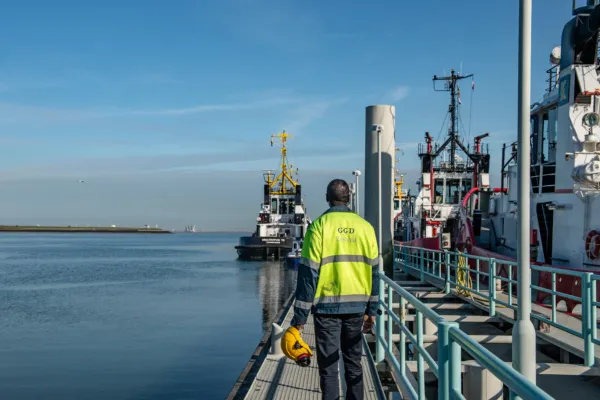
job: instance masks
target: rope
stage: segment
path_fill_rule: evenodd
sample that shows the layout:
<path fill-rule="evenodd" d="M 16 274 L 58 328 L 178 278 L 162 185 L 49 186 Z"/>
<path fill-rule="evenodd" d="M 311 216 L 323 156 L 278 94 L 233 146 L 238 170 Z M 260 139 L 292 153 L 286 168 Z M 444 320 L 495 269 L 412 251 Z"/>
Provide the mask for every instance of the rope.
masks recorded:
<path fill-rule="evenodd" d="M 457 266 L 466 268 L 466 270 L 462 268 L 457 268 L 456 277 L 457 283 L 467 288 L 467 289 L 457 286 L 456 285 L 456 290 L 457 294 L 468 298 L 485 306 L 489 306 L 490 301 L 485 298 L 473 293 L 472 291 L 473 285 L 471 275 L 466 271 L 471 269 L 466 257 L 461 255 L 462 252 L 458 251 L 458 255 Z M 496 303 L 496 308 L 506 308 L 505 306 L 500 304 Z M 493 283 L 495 286 L 495 282 L 487 282 L 490 287 Z"/>
<path fill-rule="evenodd" d="M 472 280 L 470 274 L 466 274 L 468 272 L 461 268 L 457 268 L 457 283 L 470 289 L 472 289 Z M 456 290 L 458 294 L 467 297 L 473 298 L 472 292 L 470 290 L 462 288 L 457 286 Z M 465 256 L 459 255 L 457 261 L 457 267 L 463 267 L 470 268 Z M 459 251 L 458 254 L 464 254 Z"/>

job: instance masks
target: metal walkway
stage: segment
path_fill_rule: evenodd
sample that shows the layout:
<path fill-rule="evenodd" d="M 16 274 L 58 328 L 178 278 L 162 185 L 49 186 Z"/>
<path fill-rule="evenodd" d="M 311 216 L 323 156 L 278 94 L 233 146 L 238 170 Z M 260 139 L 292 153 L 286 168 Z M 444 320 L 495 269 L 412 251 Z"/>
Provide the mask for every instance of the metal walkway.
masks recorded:
<path fill-rule="evenodd" d="M 460 253 L 446 252 L 396 245 L 394 251 L 395 278 L 380 275 L 380 306 L 383 311 L 372 332 L 364 336 L 363 370 L 365 374 L 365 399 L 385 399 L 381 376 L 385 378 L 388 391 L 390 376 L 403 399 L 500 399 L 516 393 L 522 400 L 581 399 L 600 398 L 600 343 L 596 308 L 600 305 L 597 299 L 599 277 L 587 273 L 532 266 L 532 270 L 545 273 L 551 289 L 531 286 L 533 290 L 547 293 L 552 303 L 546 306 L 533 304 L 532 313 L 537 336 L 537 385 L 529 381 L 512 367 L 512 326 L 516 318 L 517 301 L 515 297 L 517 281 L 512 273 L 515 262 L 481 258 Z M 272 353 L 270 336 L 267 332 L 228 399 L 320 399 L 319 379 L 315 356 L 312 367 L 302 368 L 283 356 Z M 556 291 L 556 283 L 564 279 L 566 273 L 581 281 L 582 291 L 578 297 Z M 285 330 L 289 325 L 293 312 L 291 298 L 275 320 Z M 559 305 L 561 298 L 580 303 L 581 317 L 564 312 Z M 316 355 L 312 317 L 310 317 L 303 336 Z M 344 393 L 342 365 L 340 393 Z M 374 345 L 375 351 L 371 353 L 368 342 Z"/>
<path fill-rule="evenodd" d="M 312 314 L 308 320 L 302 336 L 305 341 L 311 348 L 314 354 L 310 367 L 300 367 L 286 357 L 270 354 L 266 356 L 244 399 L 252 400 L 267 399 L 290 399 L 307 400 L 312 399 L 317 400 L 321 399 L 321 392 L 319 386 L 319 377 L 316 359 L 315 338 Z M 365 342 L 362 361 L 364 374 L 365 400 L 378 400 L 383 398 L 383 391 L 376 372 L 372 357 Z M 293 309 L 289 308 L 282 325 L 283 330 L 288 328 L 293 315 Z M 343 374 L 343 361 L 340 361 L 340 393 L 344 395 L 345 389 Z"/>

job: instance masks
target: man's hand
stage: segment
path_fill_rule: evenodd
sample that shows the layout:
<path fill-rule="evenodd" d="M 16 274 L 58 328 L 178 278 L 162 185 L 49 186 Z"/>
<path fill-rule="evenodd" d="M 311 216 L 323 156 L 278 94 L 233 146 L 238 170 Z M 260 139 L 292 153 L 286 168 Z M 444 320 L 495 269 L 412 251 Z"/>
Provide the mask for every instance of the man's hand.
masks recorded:
<path fill-rule="evenodd" d="M 364 315 L 363 332 L 364 333 L 368 333 L 373 327 L 375 320 L 375 316 L 372 316 Z"/>

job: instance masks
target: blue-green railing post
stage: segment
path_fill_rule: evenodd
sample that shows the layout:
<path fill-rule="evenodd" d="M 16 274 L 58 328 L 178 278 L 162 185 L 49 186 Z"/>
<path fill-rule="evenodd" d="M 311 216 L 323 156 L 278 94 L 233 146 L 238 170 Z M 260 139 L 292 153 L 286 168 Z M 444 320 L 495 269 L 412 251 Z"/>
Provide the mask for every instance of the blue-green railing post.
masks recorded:
<path fill-rule="evenodd" d="M 420 281 L 423 282 L 424 280 L 424 250 L 422 247 L 418 250 L 420 250 Z"/>
<path fill-rule="evenodd" d="M 444 249 L 445 259 L 445 283 L 444 290 L 445 294 L 449 294 L 450 292 L 450 255 L 448 251 Z"/>
<path fill-rule="evenodd" d="M 489 277 L 488 281 L 489 291 L 489 300 L 490 304 L 489 311 L 489 315 L 493 317 L 496 315 L 496 306 L 495 302 L 496 296 L 496 260 L 492 257 L 489 262 Z"/>
<path fill-rule="evenodd" d="M 458 330 L 458 323 L 454 322 L 455 323 L 450 323 L 451 325 L 448 331 L 449 345 L 449 362 L 450 392 L 462 393 L 461 385 L 462 375 L 462 367 L 461 352 L 462 350 L 459 344 L 454 341 L 450 333 L 451 329 L 456 327 Z M 449 398 L 454 398 L 451 394 Z"/>
<path fill-rule="evenodd" d="M 454 322 L 449 322 L 444 320 L 438 323 L 438 371 L 439 375 L 438 380 L 438 400 L 448 400 L 451 398 L 450 393 L 450 344 L 449 331 L 452 326 L 458 327 L 458 323 Z"/>
<path fill-rule="evenodd" d="M 393 348 L 393 337 L 392 335 L 393 321 L 392 317 L 388 312 L 387 317 L 387 345 L 389 354 L 393 354 L 392 350 Z M 389 310 L 393 310 L 393 289 L 391 285 L 388 285 L 387 296 L 388 296 L 387 303 Z"/>
<path fill-rule="evenodd" d="M 557 322 L 557 318 L 556 311 L 557 313 L 556 306 L 556 275 L 553 271 L 551 274 L 552 280 L 552 317 L 551 321 L 553 322 Z"/>
<path fill-rule="evenodd" d="M 592 273 L 585 273 L 582 278 L 581 294 L 582 298 L 582 332 L 584 343 L 584 361 L 586 366 L 593 366 L 594 362 L 594 346 L 592 340 L 592 329 L 595 329 L 595 321 L 591 321 L 592 312 L 591 308 L 593 300 L 592 297 L 591 282 Z"/>
<path fill-rule="evenodd" d="M 597 338 L 597 307 L 594 303 L 596 302 L 597 296 L 597 280 L 592 280 L 591 287 L 591 300 L 592 298 L 591 307 L 591 311 L 592 319 L 591 317 L 592 325 L 592 338 L 594 342 Z"/>
<path fill-rule="evenodd" d="M 423 316 L 421 312 L 417 310 L 416 314 L 417 346 L 414 348 L 417 353 L 417 363 L 418 385 L 418 396 L 419 400 L 425 399 L 425 382 L 424 359 L 420 349 L 424 348 L 423 347 Z"/>
<path fill-rule="evenodd" d="M 400 320 L 402 325 L 400 328 L 400 339 L 399 346 L 400 360 L 401 376 L 406 378 L 406 334 L 402 328 L 406 326 L 406 318 L 405 314 L 406 304 L 406 299 L 402 296 L 400 296 L 400 308 L 399 312 L 400 314 Z"/>
<path fill-rule="evenodd" d="M 384 339 L 385 331 L 384 323 L 383 322 L 384 318 L 383 316 L 384 310 L 383 303 L 384 305 L 385 285 L 385 281 L 379 277 L 379 286 L 378 297 L 379 301 L 378 313 L 376 316 L 375 328 L 376 332 L 376 363 L 382 363 L 385 358 L 385 351 L 382 340 Z M 379 260 L 380 264 L 382 260 L 380 256 Z M 380 265 L 380 274 L 384 274 L 382 273 Z"/>

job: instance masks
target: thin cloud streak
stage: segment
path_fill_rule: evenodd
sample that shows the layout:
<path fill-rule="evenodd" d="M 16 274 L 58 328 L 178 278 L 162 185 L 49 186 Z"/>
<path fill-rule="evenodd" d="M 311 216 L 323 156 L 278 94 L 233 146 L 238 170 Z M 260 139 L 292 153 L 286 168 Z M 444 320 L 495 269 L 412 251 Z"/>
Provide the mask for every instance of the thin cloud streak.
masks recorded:
<path fill-rule="evenodd" d="M 347 102 L 348 98 L 342 98 L 326 101 L 315 102 L 315 103 L 303 106 L 294 111 L 290 123 L 286 125 L 286 129 L 292 132 L 298 133 L 300 132 L 314 121 L 321 118 L 333 107 Z"/>
<path fill-rule="evenodd" d="M 26 167 L 0 170 L 0 181 L 10 181 L 43 178 L 76 178 L 96 176 L 113 176 L 139 174 L 152 174 L 163 171 L 218 170 L 229 169 L 229 165 L 234 163 L 243 168 L 244 163 L 264 162 L 265 168 L 276 168 L 278 164 L 278 153 L 270 148 L 260 149 L 249 147 L 240 151 L 225 153 L 219 153 L 211 152 L 175 155 L 163 155 L 127 157 L 111 157 L 78 159 L 64 162 L 39 165 L 33 165 Z M 294 166 L 303 169 L 301 158 L 313 158 L 323 156 L 330 158 L 334 151 L 341 151 L 338 145 L 335 149 L 330 147 L 313 148 L 313 147 L 298 148 L 294 150 Z M 346 148 L 347 152 L 344 157 L 348 156 L 350 150 Z"/>
<path fill-rule="evenodd" d="M 39 123 L 44 122 L 71 122 L 81 120 L 99 119 L 106 118 L 140 116 L 180 116 L 219 111 L 237 111 L 276 107 L 294 103 L 301 100 L 293 98 L 275 98 L 271 99 L 244 103 L 220 104 L 209 104 L 180 108 L 149 110 L 119 110 L 85 109 L 72 109 L 25 105 L 5 102 L 0 104 L 0 117 L 3 123 L 11 122 L 13 123 L 23 119 L 28 123 L 35 122 Z"/>
<path fill-rule="evenodd" d="M 275 107 L 296 102 L 299 100 L 292 98 L 275 98 L 261 101 L 255 101 L 246 103 L 228 104 L 218 104 L 200 105 L 186 108 L 159 110 L 130 111 L 117 114 L 122 116 L 135 115 L 185 115 L 216 111 L 234 111 L 249 110 L 253 109 Z"/>
<path fill-rule="evenodd" d="M 395 88 L 389 92 L 388 96 L 391 100 L 395 102 L 400 101 L 407 97 L 409 93 L 410 89 L 408 86 L 402 85 Z"/>

